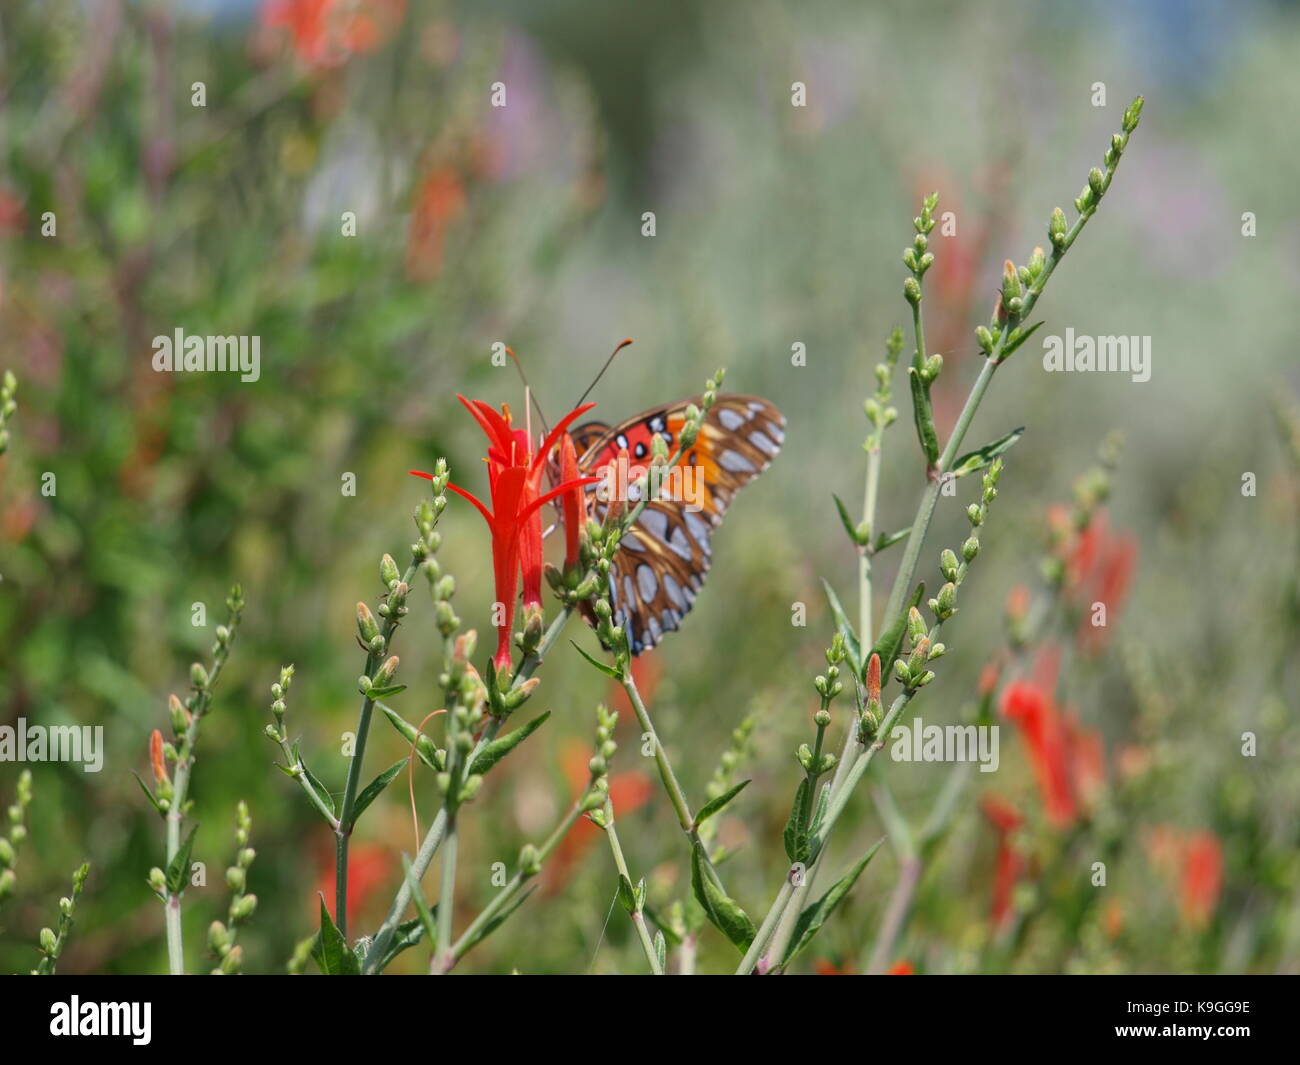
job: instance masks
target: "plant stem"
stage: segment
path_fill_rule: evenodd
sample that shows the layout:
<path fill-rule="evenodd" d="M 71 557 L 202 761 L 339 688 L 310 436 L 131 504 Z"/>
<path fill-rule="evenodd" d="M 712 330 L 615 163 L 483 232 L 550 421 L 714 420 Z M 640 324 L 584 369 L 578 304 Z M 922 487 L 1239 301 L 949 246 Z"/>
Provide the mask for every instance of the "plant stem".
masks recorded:
<path fill-rule="evenodd" d="M 767 944 L 780 918 L 785 911 L 795 888 L 788 873 L 776 899 L 764 919 L 754 939 L 736 971 L 736 975 L 748 975 L 753 971 Z"/>
<path fill-rule="evenodd" d="M 403 878 L 389 912 L 367 951 L 362 972 L 373 975 L 411 901 L 411 888 L 407 878 Z M 574 608 L 565 605 L 545 630 L 536 650 L 521 661 L 512 682 L 512 687 L 517 687 L 530 677 L 559 637 Z M 412 879 L 417 883 L 422 880 L 443 840 L 447 825 L 447 814 L 445 808 L 439 810 L 412 862 Z M 501 719 L 492 718 L 468 759 L 466 764 L 472 764 L 475 756 L 494 739 L 504 723 Z"/>
<path fill-rule="evenodd" d="M 437 915 L 438 947 L 443 954 L 435 970 L 438 974 L 447 972 L 455 962 L 451 953 L 456 865 L 458 853 L 457 817 L 454 808 L 447 817 L 441 863 L 441 884 Z"/>
<path fill-rule="evenodd" d="M 335 924 L 345 941 L 347 940 L 348 855 L 354 809 L 375 702 L 368 694 L 362 700 L 355 737 L 355 746 L 349 765 L 342 803 L 335 827 L 336 839 L 336 901 Z M 388 653 L 392 636 L 400 620 L 395 610 L 385 621 L 381 629 L 384 642 L 384 654 Z M 382 655 L 371 652 L 367 654 L 364 672 L 367 677 L 374 676 L 382 661 Z M 401 579 L 402 584 L 409 588 L 423 560 L 413 558 Z"/>
<path fill-rule="evenodd" d="M 585 802 L 591 793 L 589 787 L 575 802 L 538 851 L 537 867 L 530 871 L 522 869 L 501 889 L 456 941 L 447 956 L 445 972 L 451 969 L 480 937 L 483 929 L 503 911 L 517 896 L 525 884 L 536 875 L 539 868 L 550 856 L 582 814 Z"/>
<path fill-rule="evenodd" d="M 655 975 L 664 975 L 651 937 L 649 933 L 641 906 L 638 903 L 629 915 L 635 927 L 644 952 Z M 604 826 L 610 845 L 617 871 L 629 884 L 633 883 L 620 845 L 615 827 L 612 802 L 606 802 L 606 822 Z"/>

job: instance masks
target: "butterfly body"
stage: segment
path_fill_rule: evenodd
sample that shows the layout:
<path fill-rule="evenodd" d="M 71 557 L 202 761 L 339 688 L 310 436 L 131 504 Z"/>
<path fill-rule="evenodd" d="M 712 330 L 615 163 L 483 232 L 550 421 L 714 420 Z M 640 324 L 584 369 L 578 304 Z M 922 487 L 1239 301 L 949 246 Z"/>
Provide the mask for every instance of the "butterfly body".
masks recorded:
<path fill-rule="evenodd" d="M 649 502 L 626 533 L 609 569 L 609 590 L 614 623 L 623 626 L 633 655 L 653 648 L 666 633 L 677 630 L 703 584 L 711 559 L 711 536 L 740 488 L 766 469 L 783 444 L 785 419 L 770 402 L 755 396 L 720 393 L 704 419 L 694 444 L 682 454 L 659 494 Z M 655 435 L 663 437 L 671 455 L 676 449 L 689 405 L 702 403 L 698 396 L 646 412 L 614 427 L 593 421 L 571 430 L 582 473 L 602 477 L 602 483 L 588 487 L 590 510 L 601 521 L 608 507 L 608 496 L 601 493 L 622 451 L 632 466 L 649 466 Z"/>

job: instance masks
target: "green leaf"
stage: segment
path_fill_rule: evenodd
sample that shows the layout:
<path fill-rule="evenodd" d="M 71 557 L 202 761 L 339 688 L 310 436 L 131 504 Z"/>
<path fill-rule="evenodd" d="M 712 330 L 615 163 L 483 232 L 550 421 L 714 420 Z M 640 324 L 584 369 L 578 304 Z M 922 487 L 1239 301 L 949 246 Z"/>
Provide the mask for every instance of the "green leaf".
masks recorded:
<path fill-rule="evenodd" d="M 623 677 L 620 671 L 607 664 L 600 662 L 589 654 L 575 642 L 571 640 L 569 641 L 586 661 L 603 674 L 621 683 Z"/>
<path fill-rule="evenodd" d="M 355 799 L 351 821 L 347 827 L 349 830 L 354 827 L 362 813 L 379 795 L 387 786 L 409 763 L 408 758 L 403 758 L 378 775 Z"/>
<path fill-rule="evenodd" d="M 158 799 L 144 782 L 137 772 L 132 769 L 132 776 L 135 778 L 141 789 L 149 800 L 151 804 L 159 814 L 165 814 Z"/>
<path fill-rule="evenodd" d="M 367 690 L 366 697 L 372 701 L 391 696 L 406 690 L 407 684 L 399 684 L 382 687 L 372 687 Z"/>
<path fill-rule="evenodd" d="M 378 964 L 376 971 L 382 972 L 398 954 L 420 942 L 425 936 L 424 927 L 420 916 L 398 925 L 383 957 Z M 435 915 L 438 907 L 434 906 L 432 910 Z"/>
<path fill-rule="evenodd" d="M 918 437 L 929 466 L 933 467 L 939 459 L 939 448 L 928 391 L 922 382 L 915 367 L 909 367 L 908 372 L 912 395 L 914 419 Z"/>
<path fill-rule="evenodd" d="M 873 553 L 878 553 L 899 542 L 907 538 L 910 534 L 911 530 L 911 526 L 909 526 L 889 534 L 882 533 L 877 538 L 873 548 Z"/>
<path fill-rule="evenodd" d="M 999 356 L 999 365 L 1028 340 L 1029 338 L 1044 322 L 1040 320 L 1025 330 L 1019 329 L 1015 330 L 1007 342 Z"/>
<path fill-rule="evenodd" d="M 921 602 L 925 591 L 925 582 L 920 582 L 910 602 L 906 602 L 900 614 L 882 634 L 871 652 L 880 656 L 882 676 L 882 686 L 887 685 L 892 674 L 892 664 L 899 655 L 906 631 L 907 618 L 911 607 L 916 606 Z M 862 662 L 862 674 L 863 680 L 872 654 L 868 654 Z"/>
<path fill-rule="evenodd" d="M 182 892 L 189 878 L 189 868 L 194 836 L 197 829 L 197 824 L 190 831 L 179 849 L 166 869 L 165 879 L 168 892 L 173 896 L 178 895 Z"/>
<path fill-rule="evenodd" d="M 300 757 L 299 763 L 307 780 L 313 791 L 334 816 L 338 815 L 332 795 L 322 782 L 311 772 L 311 771 Z"/>
<path fill-rule="evenodd" d="M 883 838 L 874 844 L 846 875 L 838 881 L 815 903 L 800 914 L 782 964 L 786 965 L 808 945 L 826 920 L 852 887 L 883 842 Z"/>
<path fill-rule="evenodd" d="M 653 943 L 659 969 L 662 973 L 666 966 L 666 944 L 664 935 L 662 931 L 657 931 Z"/>
<path fill-rule="evenodd" d="M 959 458 L 950 471 L 955 478 L 959 478 L 987 467 L 993 460 L 1006 452 L 1018 441 L 1025 430 L 1023 426 L 986 445 Z"/>
<path fill-rule="evenodd" d="M 809 830 L 809 834 L 815 834 L 819 829 L 828 809 L 831 786 L 829 781 L 821 787 L 818 800 Z"/>
<path fill-rule="evenodd" d="M 860 641 L 849 619 L 832 586 L 823 577 L 821 582 L 838 629 L 843 637 L 850 661 L 857 672 L 861 672 L 863 665 L 861 658 L 861 650 Z"/>
<path fill-rule="evenodd" d="M 807 860 L 809 843 L 807 831 L 802 822 L 802 814 L 809 785 L 806 777 L 800 781 L 790 815 L 784 830 L 783 839 L 786 853 L 791 862 L 803 862 Z"/>
<path fill-rule="evenodd" d="M 628 877 L 620 873 L 618 884 L 618 894 L 619 900 L 626 912 L 632 915 L 636 910 L 636 902 L 635 891 Z"/>
<path fill-rule="evenodd" d="M 360 965 L 355 955 L 349 950 L 342 934 L 335 925 L 326 907 L 323 894 L 320 894 L 320 931 L 312 950 L 312 956 L 325 975 L 360 975 Z"/>
<path fill-rule="evenodd" d="M 391 708 L 381 703 L 378 706 L 393 726 L 408 742 L 415 744 L 417 753 L 425 764 L 436 771 L 439 769 L 429 753 L 424 750 L 425 745 L 434 746 L 432 739 L 423 733 L 417 733 L 417 729 Z"/>
<path fill-rule="evenodd" d="M 857 527 L 854 523 L 844 503 L 838 495 L 832 494 L 840 518 L 844 528 L 851 541 L 858 547 L 864 546 L 871 538 L 868 530 L 865 535 L 860 535 Z"/>
<path fill-rule="evenodd" d="M 660 916 L 654 908 L 648 903 L 643 906 L 643 914 L 667 939 L 672 947 L 679 946 L 682 941 L 681 937 L 673 928 L 670 921 Z M 693 900 L 688 900 L 693 905 Z"/>
<path fill-rule="evenodd" d="M 696 843 L 692 856 L 692 886 L 695 897 L 703 909 L 707 918 L 743 953 L 747 950 L 756 933 L 755 926 L 743 909 L 717 885 L 705 867 L 707 860 L 701 845 Z"/>
<path fill-rule="evenodd" d="M 463 952 L 467 952 L 484 939 L 509 918 L 531 895 L 537 888 L 531 888 L 513 903 L 508 906 L 483 926 L 473 939 L 466 944 Z"/>
<path fill-rule="evenodd" d="M 696 829 L 708 819 L 718 813 L 752 781 L 747 779 L 736 785 L 723 794 L 706 803 L 695 816 L 694 822 Z"/>
<path fill-rule="evenodd" d="M 411 898 L 417 911 L 418 919 L 432 951 L 437 949 L 437 936 L 435 916 L 436 907 L 431 908 L 425 900 L 418 881 L 414 874 L 409 857 L 404 852 L 402 858 L 405 878 L 411 894 Z"/>
<path fill-rule="evenodd" d="M 552 714 L 548 710 L 526 724 L 488 743 L 475 758 L 468 771 L 472 775 L 481 775 L 487 773 L 497 763 L 545 722 Z"/>

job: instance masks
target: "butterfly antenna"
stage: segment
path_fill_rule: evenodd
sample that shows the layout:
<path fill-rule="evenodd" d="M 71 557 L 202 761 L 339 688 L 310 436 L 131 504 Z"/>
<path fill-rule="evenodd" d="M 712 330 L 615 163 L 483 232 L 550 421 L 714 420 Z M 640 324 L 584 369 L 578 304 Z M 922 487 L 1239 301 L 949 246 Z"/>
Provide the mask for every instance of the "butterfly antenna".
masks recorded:
<path fill-rule="evenodd" d="M 531 402 L 531 408 L 536 410 L 543 429 L 543 435 L 549 434 L 549 426 L 531 388 L 524 372 L 520 361 L 513 349 L 506 347 L 506 351 L 514 363 L 518 374 L 525 389 L 526 398 L 525 403 L 526 416 Z"/>
<path fill-rule="evenodd" d="M 576 407 L 581 405 L 594 388 L 609 367 L 617 354 L 626 347 L 633 343 L 633 339 L 627 338 L 617 345 L 591 383 L 573 406 Z"/>

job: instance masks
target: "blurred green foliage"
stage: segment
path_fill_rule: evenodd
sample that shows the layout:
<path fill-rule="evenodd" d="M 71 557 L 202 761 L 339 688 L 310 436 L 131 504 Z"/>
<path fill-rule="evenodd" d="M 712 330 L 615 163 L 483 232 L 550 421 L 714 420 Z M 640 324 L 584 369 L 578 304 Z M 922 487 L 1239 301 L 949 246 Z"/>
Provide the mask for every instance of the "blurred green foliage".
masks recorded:
<path fill-rule="evenodd" d="M 331 788 L 343 787 L 342 738 L 356 715 L 353 603 L 377 597 L 379 555 L 403 552 L 422 485 L 405 474 L 447 454 L 458 481 L 483 486 L 474 430 L 454 393 L 523 406 L 515 372 L 491 365 L 493 343 L 512 345 L 548 413 L 570 405 L 619 338 L 637 339 L 594 394 L 607 421 L 695 391 L 718 364 L 732 389 L 770 396 L 790 419 L 786 449 L 718 533 L 708 587 L 682 633 L 654 653 L 656 720 L 689 794 L 700 795 L 740 718 L 757 713 L 747 788 L 721 824 L 734 892 L 761 914 L 785 866 L 778 841 L 816 701 L 810 683 L 832 629 L 817 578 L 851 595 L 856 564 L 829 499 L 861 491 L 862 402 L 887 331 L 906 318 L 898 256 L 921 194 L 937 187 L 957 234 L 936 244 L 926 303 L 929 344 L 949 361 L 935 398 L 941 432 L 951 425 L 977 361 L 971 329 L 991 308 L 1002 262 L 1044 241 L 1050 208 L 1068 203 L 1133 94 L 1145 93 L 1148 113 L 1113 190 L 1043 304 L 1049 331 L 1153 336 L 1154 379 L 1043 374 L 1031 343 L 1002 372 L 972 432 L 973 445 L 1024 424 L 946 660 L 919 712 L 952 721 L 999 646 L 1006 588 L 1036 579 L 1043 515 L 1115 426 L 1128 436 L 1109 520 L 1141 538 L 1136 581 L 1108 648 L 1070 673 L 1070 701 L 1115 751 L 1140 743 L 1154 762 L 1108 881 L 1123 919 L 1041 922 L 1009 965 L 1033 971 L 1275 969 L 1300 960 L 1294 653 L 1297 475 L 1269 422 L 1272 397 L 1297 385 L 1286 310 L 1300 271 L 1300 232 L 1286 175 L 1300 168 L 1296 10 L 1282 5 L 982 5 L 646 4 L 626 20 L 601 4 L 373 4 L 401 21 L 340 42 L 324 65 L 250 4 L 220 5 L 211 18 L 186 5 L 18 1 L 0 11 L 0 365 L 18 374 L 21 400 L 0 476 L 0 721 L 104 726 L 105 769 L 37 764 L 16 894 L 0 915 L 0 967 L 24 971 L 35 963 L 35 934 L 83 857 L 93 866 L 60 971 L 141 972 L 165 967 L 162 916 L 144 881 L 163 853 L 161 827 L 129 773 L 147 771 L 147 737 L 210 644 L 227 586 L 242 581 L 249 608 L 203 736 L 192 792 L 209 886 L 186 894 L 186 936 L 193 957 L 229 900 L 221 880 L 240 798 L 253 810 L 257 914 L 240 935 L 247 971 L 279 970 L 314 922 L 332 843 L 273 762 L 262 728 L 281 664 L 297 666 L 289 723 Z M 464 900 L 487 900 L 490 868 L 545 832 L 572 792 L 567 773 L 606 693 L 582 663 L 554 654 L 534 704 L 557 712 L 465 817 Z M 525 937 L 503 929 L 467 961 L 470 971 L 640 971 L 629 923 L 608 915 L 616 881 L 603 845 L 543 886 Z M 971 791 L 921 889 L 898 955 L 931 972 L 982 966 L 995 844 Z M 1152 875 L 1146 826 L 1213 830 L 1224 846 L 1224 894 L 1208 929 L 1180 926 L 1177 888 Z M 375 877 L 357 926 L 378 923 L 414 844 L 404 781 L 371 809 L 353 853 Z M 153 372 L 151 338 L 174 332 L 261 336 L 261 378 Z M 652 906 L 680 895 L 688 870 L 670 812 L 657 796 L 619 823 L 630 866 L 648 873 Z M 882 850 L 815 951 L 848 969 L 862 965 L 898 866 Z M 487 631 L 491 572 L 478 517 L 454 503 L 441 529 L 466 623 Z M 398 641 L 408 718 L 433 710 L 436 635 L 419 596 Z M 886 442 L 881 527 L 909 521 L 923 465 L 905 431 Z M 952 767 L 888 765 L 900 806 L 920 822 Z M 841 866 L 882 833 L 865 793 L 836 845 Z M 1033 778 L 1018 744 L 1005 742 L 997 790 L 1031 799 Z M 961 514 L 944 505 L 924 565 L 960 538 Z M 377 771 L 405 752 L 381 721 L 366 759 Z M 710 934 L 701 968 L 735 965 L 731 948 Z M 11 802 L 20 766 L 0 763 L 0 800 Z M 615 768 L 644 775 L 629 732 Z M 791 628 L 791 603 L 809 604 L 809 627 Z M 789 106 L 793 81 L 808 83 L 809 107 Z M 1240 756 L 1245 730 L 1259 735 L 1259 757 Z M 642 212 L 656 212 L 657 236 L 641 236 Z M 496 81 L 510 93 L 505 109 L 488 102 Z M 1242 212 L 1257 216 L 1258 236 L 1242 237 Z"/>

